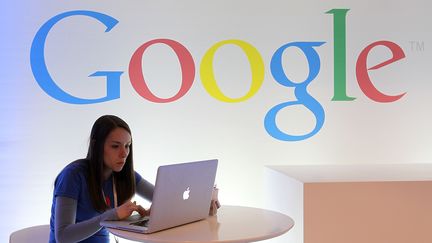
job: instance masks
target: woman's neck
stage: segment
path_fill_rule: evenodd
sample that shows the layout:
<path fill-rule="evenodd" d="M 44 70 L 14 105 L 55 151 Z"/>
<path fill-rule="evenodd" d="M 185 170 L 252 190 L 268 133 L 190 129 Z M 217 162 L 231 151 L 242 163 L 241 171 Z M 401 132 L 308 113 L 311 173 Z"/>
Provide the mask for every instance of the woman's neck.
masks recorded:
<path fill-rule="evenodd" d="M 103 176 L 104 180 L 107 180 L 112 174 L 112 169 L 106 168 L 106 166 L 103 170 Z"/>

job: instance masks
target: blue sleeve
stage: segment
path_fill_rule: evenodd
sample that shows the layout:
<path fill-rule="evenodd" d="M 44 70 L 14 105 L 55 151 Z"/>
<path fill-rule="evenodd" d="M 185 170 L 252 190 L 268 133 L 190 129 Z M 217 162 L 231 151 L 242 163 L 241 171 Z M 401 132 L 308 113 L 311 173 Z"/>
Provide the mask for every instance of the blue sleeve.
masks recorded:
<path fill-rule="evenodd" d="M 55 182 L 54 194 L 55 198 L 57 196 L 61 196 L 71 198 L 77 200 L 78 200 L 80 193 L 81 187 L 83 183 L 87 183 L 82 181 L 83 179 L 77 171 L 66 167 L 58 176 Z"/>
<path fill-rule="evenodd" d="M 135 183 L 137 184 L 141 181 L 142 177 L 139 173 L 135 171 Z"/>

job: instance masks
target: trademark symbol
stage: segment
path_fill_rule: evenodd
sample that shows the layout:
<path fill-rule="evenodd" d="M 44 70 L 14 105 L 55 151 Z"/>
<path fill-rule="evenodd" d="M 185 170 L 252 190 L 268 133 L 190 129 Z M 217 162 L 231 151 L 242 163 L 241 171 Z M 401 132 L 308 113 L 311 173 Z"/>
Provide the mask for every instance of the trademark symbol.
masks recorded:
<path fill-rule="evenodd" d="M 423 41 L 409 41 L 410 49 L 413 52 L 423 52 L 425 50 L 425 46 Z"/>

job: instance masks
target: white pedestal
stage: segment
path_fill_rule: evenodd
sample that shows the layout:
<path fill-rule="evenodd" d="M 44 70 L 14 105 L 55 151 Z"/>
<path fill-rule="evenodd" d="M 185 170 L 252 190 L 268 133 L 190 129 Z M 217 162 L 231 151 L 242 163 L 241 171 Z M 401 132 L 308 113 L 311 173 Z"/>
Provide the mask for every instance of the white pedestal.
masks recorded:
<path fill-rule="evenodd" d="M 295 222 L 294 228 L 286 235 L 270 241 L 276 243 L 317 243 L 355 243 L 359 242 L 378 243 L 388 242 L 397 243 L 405 243 L 409 242 L 424 243 L 432 242 L 432 236 L 428 230 L 432 216 L 432 164 L 389 164 L 385 165 L 317 165 L 295 166 L 266 166 L 264 173 L 265 207 L 291 215 Z"/>

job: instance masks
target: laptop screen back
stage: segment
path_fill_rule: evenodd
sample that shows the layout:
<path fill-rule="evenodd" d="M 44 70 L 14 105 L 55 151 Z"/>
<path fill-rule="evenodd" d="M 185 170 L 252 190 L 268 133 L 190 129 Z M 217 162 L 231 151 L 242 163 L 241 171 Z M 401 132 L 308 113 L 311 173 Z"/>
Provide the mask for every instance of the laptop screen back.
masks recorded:
<path fill-rule="evenodd" d="M 207 217 L 209 213 L 210 202 L 216 174 L 218 161 L 216 159 L 209 160 L 160 166 L 158 169 L 157 176 L 151 209 L 150 219 L 147 231 L 152 232 L 184 224 L 202 219 Z"/>

